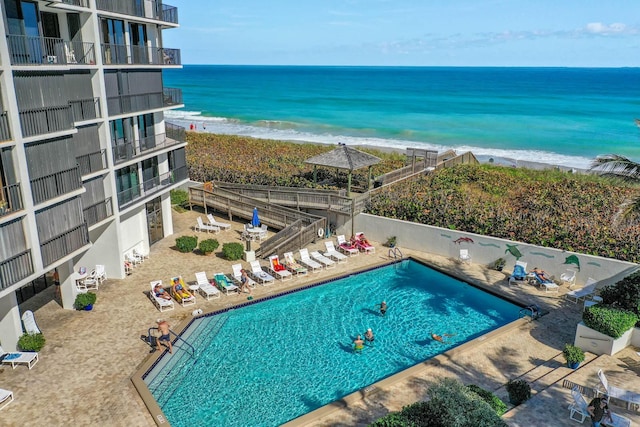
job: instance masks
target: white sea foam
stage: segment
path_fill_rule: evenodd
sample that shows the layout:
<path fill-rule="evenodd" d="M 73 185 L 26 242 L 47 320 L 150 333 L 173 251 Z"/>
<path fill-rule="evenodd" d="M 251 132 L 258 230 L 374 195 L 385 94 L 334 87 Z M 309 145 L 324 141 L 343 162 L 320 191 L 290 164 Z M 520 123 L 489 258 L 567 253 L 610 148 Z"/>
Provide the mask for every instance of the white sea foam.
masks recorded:
<path fill-rule="evenodd" d="M 518 162 L 531 162 L 561 166 L 579 169 L 588 169 L 592 159 L 586 157 L 563 155 L 546 151 L 536 150 L 512 150 L 482 147 L 465 144 L 457 145 L 445 145 L 433 143 L 396 139 L 351 136 L 328 133 L 311 133 L 292 129 L 293 123 L 263 120 L 254 125 L 243 123 L 237 120 L 220 117 L 201 116 L 201 112 L 172 110 L 165 113 L 169 121 L 189 129 L 191 124 L 196 125 L 196 130 L 219 134 L 247 136 L 257 138 L 330 144 L 342 143 L 357 146 L 370 146 L 403 150 L 408 147 L 434 150 L 441 152 L 452 149 L 460 154 L 469 151 L 473 152 L 481 161 L 487 161 L 491 158 L 496 159 L 498 163 L 511 164 Z"/>

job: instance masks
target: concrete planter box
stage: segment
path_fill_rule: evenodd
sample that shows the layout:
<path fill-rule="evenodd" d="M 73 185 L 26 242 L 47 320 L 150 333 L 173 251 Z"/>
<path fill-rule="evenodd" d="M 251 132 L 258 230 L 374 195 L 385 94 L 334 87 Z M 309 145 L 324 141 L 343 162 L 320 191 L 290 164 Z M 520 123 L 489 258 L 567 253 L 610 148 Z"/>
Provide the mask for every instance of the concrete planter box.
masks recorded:
<path fill-rule="evenodd" d="M 640 343 L 640 328 L 633 328 L 627 331 L 619 338 L 615 339 L 585 326 L 581 321 L 577 326 L 574 345 L 579 347 L 586 351 L 599 355 L 604 354 L 613 355 L 623 349 L 630 345 L 638 346 Z"/>

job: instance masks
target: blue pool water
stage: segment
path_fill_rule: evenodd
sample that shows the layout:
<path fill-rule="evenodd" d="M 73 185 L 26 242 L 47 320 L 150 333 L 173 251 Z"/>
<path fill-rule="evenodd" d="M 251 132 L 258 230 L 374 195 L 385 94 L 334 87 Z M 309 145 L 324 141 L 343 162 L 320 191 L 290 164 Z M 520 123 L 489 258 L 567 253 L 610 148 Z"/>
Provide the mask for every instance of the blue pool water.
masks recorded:
<path fill-rule="evenodd" d="M 174 355 L 165 355 L 144 379 L 172 426 L 212 425 L 221 426 L 277 426 L 423 361 L 518 318 L 519 307 L 412 260 L 382 267 L 248 306 L 193 321 L 181 336 L 195 348 L 195 353 L 185 344 L 179 341 L 174 345 Z M 352 340 L 370 327 L 376 335 L 375 345 L 358 354 L 352 352 Z M 429 338 L 432 331 L 439 334 L 454 333 L 446 345 Z M 384 299 L 390 308 L 383 318 L 374 306 Z"/>

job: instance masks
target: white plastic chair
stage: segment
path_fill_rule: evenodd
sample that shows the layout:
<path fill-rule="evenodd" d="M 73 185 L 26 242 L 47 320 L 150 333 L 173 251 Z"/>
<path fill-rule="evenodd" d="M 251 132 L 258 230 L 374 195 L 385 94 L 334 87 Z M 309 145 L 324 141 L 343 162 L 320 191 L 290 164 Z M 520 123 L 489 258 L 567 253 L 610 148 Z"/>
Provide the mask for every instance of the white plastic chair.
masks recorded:
<path fill-rule="evenodd" d="M 471 257 L 468 249 L 460 249 L 459 254 L 459 258 L 460 262 L 465 262 L 469 264 L 471 264 Z"/>
<path fill-rule="evenodd" d="M 10 403 L 14 400 L 14 396 L 12 391 L 7 390 L 3 389 L 0 389 L 0 410 L 3 409 Z"/>
<path fill-rule="evenodd" d="M 106 280 L 107 280 L 107 276 L 105 266 L 103 265 L 96 265 L 96 270 L 95 268 L 96 274 L 96 279 L 101 283 Z"/>
<path fill-rule="evenodd" d="M 583 423 L 586 417 L 590 416 L 587 409 L 588 408 L 588 404 L 580 392 L 577 387 L 574 386 L 571 393 L 573 397 L 574 402 L 570 404 L 568 408 L 570 411 L 570 419 Z M 580 416 L 580 419 L 576 418 Z"/>
<path fill-rule="evenodd" d="M 570 290 L 574 285 L 575 287 L 576 275 L 576 271 L 574 270 L 567 270 L 567 272 L 560 275 L 560 279 L 563 284 L 568 284 Z"/>
<path fill-rule="evenodd" d="M 197 220 L 197 224 L 195 227 L 195 231 L 201 231 L 212 232 L 216 233 L 220 232 L 220 228 L 216 226 L 204 224 L 202 218 L 198 216 Z"/>

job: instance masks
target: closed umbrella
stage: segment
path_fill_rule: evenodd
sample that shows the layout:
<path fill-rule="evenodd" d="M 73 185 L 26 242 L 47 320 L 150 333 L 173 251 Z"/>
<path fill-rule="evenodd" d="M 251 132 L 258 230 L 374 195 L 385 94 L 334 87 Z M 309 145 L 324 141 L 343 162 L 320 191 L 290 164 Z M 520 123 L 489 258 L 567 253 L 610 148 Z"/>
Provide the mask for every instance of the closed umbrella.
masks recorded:
<path fill-rule="evenodd" d="M 258 214 L 258 210 L 256 206 L 253 211 L 253 215 L 251 223 L 252 227 L 258 227 L 260 226 L 260 222 Z"/>

